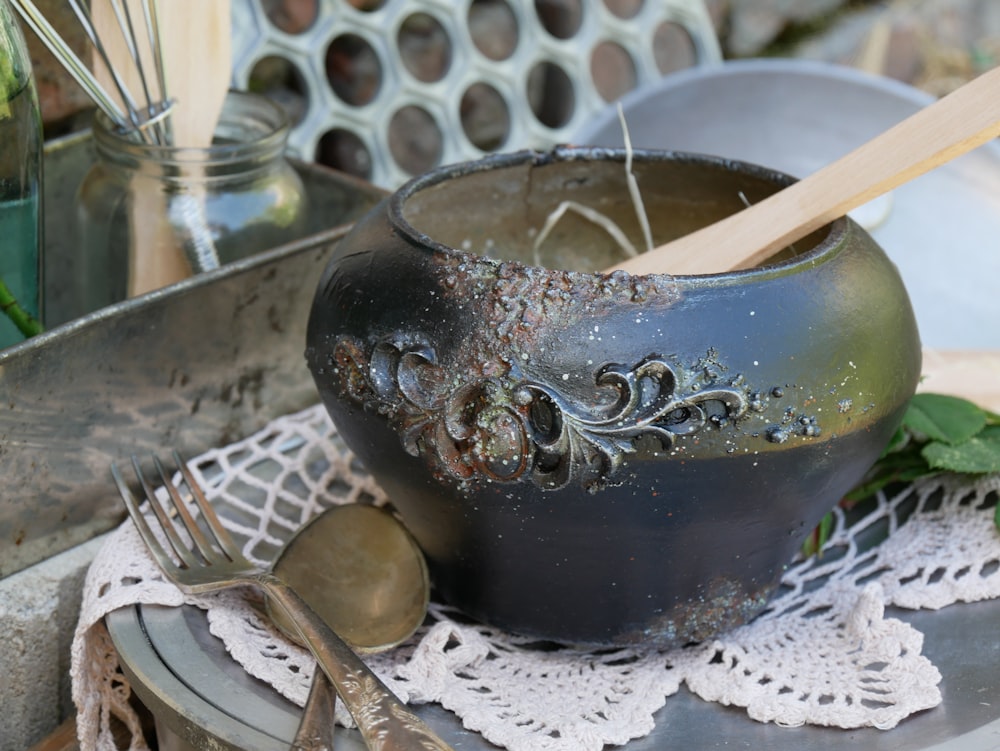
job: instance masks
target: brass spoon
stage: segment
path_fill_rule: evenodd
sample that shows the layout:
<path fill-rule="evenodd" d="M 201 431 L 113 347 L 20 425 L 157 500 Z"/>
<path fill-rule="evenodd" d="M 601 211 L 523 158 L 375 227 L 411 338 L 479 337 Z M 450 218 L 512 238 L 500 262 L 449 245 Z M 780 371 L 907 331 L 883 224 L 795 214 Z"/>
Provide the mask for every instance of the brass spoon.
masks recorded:
<path fill-rule="evenodd" d="M 429 599 L 429 579 L 423 555 L 404 527 L 389 512 L 370 506 L 350 504 L 330 508 L 308 523 L 286 546 L 272 568 L 276 576 L 290 585 L 334 631 L 358 653 L 372 653 L 391 648 L 408 638 L 424 621 Z M 333 748 L 333 713 L 336 695 L 324 673 L 317 668 L 292 749 L 317 751 Z M 290 638 L 297 641 L 297 631 L 282 610 L 267 600 L 267 612 L 278 627 Z"/>

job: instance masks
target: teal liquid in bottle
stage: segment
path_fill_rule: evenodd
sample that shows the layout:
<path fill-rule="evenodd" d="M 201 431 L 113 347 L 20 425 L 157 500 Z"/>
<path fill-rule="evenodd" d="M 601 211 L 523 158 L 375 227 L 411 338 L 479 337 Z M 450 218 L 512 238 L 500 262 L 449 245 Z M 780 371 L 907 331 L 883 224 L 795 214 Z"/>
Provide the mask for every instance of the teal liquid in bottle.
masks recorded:
<path fill-rule="evenodd" d="M 29 58 L 23 36 L 7 0 L 0 0 L 0 349 L 15 344 L 40 331 L 38 320 L 41 302 L 41 209 L 40 204 L 42 147 L 43 141 L 40 113 Z"/>

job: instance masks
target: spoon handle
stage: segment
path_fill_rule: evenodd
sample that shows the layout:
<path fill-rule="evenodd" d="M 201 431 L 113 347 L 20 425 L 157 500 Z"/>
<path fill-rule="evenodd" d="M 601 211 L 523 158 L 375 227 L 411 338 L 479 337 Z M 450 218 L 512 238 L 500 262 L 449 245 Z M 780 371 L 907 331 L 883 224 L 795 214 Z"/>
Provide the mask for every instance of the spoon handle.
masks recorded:
<path fill-rule="evenodd" d="M 614 266 L 634 274 L 667 273 L 674 275 L 712 273 L 754 266 L 788 245 L 872 199 L 1000 135 L 1000 67 L 995 68 L 935 102 L 827 166 L 758 203 L 713 224 Z"/>
<path fill-rule="evenodd" d="M 334 751 L 334 736 L 336 693 L 325 674 L 320 668 L 314 672 L 308 696 L 296 734 L 289 751 Z"/>
<path fill-rule="evenodd" d="M 451 747 L 442 740 L 394 695 L 343 640 L 286 584 L 272 575 L 262 574 L 256 580 L 279 607 L 283 609 L 296 628 L 302 641 L 312 652 L 354 720 L 368 748 L 383 751 L 451 751 Z"/>

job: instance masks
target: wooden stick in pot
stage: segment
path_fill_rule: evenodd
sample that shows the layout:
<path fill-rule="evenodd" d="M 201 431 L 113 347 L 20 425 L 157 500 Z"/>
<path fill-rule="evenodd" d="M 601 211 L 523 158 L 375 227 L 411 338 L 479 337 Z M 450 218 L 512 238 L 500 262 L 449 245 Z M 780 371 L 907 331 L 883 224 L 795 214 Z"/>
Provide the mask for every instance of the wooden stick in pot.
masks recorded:
<path fill-rule="evenodd" d="M 776 252 L 853 209 L 1000 135 L 1000 66 L 988 72 L 912 116 L 828 166 L 764 200 L 714 224 L 614 266 L 632 273 L 706 274 L 749 267 L 761 263 Z M 1000 411 L 1000 352 L 985 350 L 925 350 L 922 389 L 963 396 L 985 407 Z"/>
<path fill-rule="evenodd" d="M 755 266 L 783 248 L 863 204 L 1000 135 L 1000 66 L 982 75 L 813 174 L 789 186 L 762 201 L 716 223 L 616 265 L 611 270 L 621 269 L 633 274 L 665 273 L 674 275 L 715 273 Z"/>

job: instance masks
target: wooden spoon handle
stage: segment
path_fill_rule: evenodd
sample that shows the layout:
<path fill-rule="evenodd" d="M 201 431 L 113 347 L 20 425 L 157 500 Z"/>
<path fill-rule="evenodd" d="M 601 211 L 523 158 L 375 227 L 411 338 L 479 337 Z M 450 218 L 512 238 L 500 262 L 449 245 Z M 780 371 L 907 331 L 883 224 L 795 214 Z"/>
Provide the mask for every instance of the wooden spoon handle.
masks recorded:
<path fill-rule="evenodd" d="M 232 76 L 231 51 L 231 0 L 170 0 L 159 4 L 162 54 L 165 62 L 168 93 L 176 102 L 170 119 L 174 146 L 204 148 L 210 146 Z"/>
<path fill-rule="evenodd" d="M 732 216 L 613 267 L 635 274 L 666 273 L 677 275 L 711 273 L 754 266 L 790 244 L 870 200 L 1000 135 L 1000 66 L 984 74 L 903 121 L 828 166 Z"/>
<path fill-rule="evenodd" d="M 938 350 L 924 348 L 922 378 L 917 390 L 948 394 L 963 397 L 990 411 L 1000 412 L 1000 350 Z"/>

